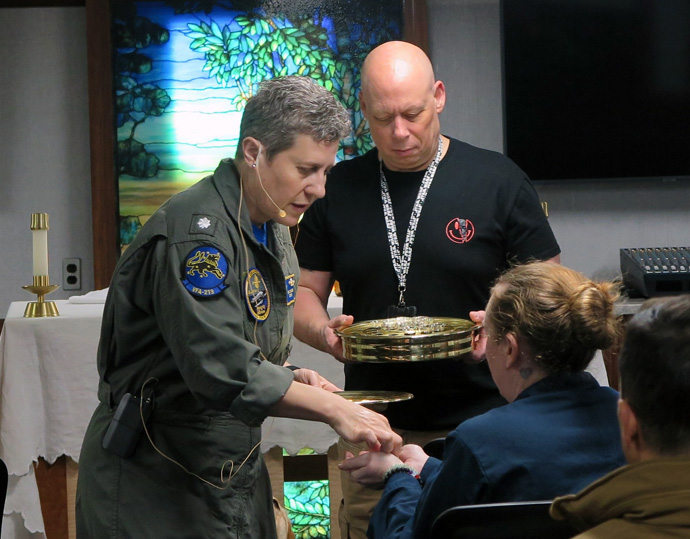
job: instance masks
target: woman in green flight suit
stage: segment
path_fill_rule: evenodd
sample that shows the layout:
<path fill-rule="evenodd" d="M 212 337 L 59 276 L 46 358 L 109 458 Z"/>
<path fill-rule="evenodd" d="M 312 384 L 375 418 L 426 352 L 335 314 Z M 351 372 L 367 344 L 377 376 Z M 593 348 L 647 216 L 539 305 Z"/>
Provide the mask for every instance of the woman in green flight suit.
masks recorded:
<path fill-rule="evenodd" d="M 339 140 L 350 131 L 346 111 L 329 92 L 305 77 L 286 77 L 265 81 L 245 107 L 235 159 L 224 159 L 213 174 L 168 200 L 145 224 L 117 263 L 106 300 L 98 358 L 100 403 L 93 416 L 82 447 L 77 495 L 77 535 L 81 538 L 273 538 L 275 533 L 270 484 L 259 450 L 262 421 L 269 415 L 324 421 L 350 442 L 366 441 L 374 450 L 397 451 L 401 441 L 382 416 L 329 392 L 336 387 L 307 369 L 285 368 L 293 326 L 292 311 L 300 272 L 288 231 L 315 199 L 324 196 L 326 174 L 334 162 Z"/>

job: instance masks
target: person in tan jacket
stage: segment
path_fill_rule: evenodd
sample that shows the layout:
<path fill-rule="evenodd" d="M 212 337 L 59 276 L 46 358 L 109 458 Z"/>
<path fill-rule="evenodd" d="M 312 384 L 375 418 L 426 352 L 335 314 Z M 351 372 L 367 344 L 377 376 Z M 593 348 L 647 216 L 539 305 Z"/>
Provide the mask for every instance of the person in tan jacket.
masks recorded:
<path fill-rule="evenodd" d="M 550 512 L 554 518 L 567 520 L 580 530 L 585 530 L 576 539 L 641 538 L 690 537 L 690 407 L 687 402 L 690 391 L 690 294 L 668 298 L 648 300 L 628 324 L 620 361 L 621 395 L 619 403 L 619 419 L 624 453 L 629 464 L 616 470 L 585 488 L 581 493 L 555 498 Z"/>

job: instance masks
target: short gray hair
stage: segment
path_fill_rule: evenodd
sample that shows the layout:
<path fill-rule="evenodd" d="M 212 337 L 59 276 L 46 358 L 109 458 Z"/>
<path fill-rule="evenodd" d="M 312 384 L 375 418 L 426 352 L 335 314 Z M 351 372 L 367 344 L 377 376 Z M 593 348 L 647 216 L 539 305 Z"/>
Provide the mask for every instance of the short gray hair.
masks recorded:
<path fill-rule="evenodd" d="M 258 92 L 248 100 L 241 122 L 236 158 L 243 159 L 242 142 L 246 137 L 253 137 L 259 140 L 264 147 L 266 157 L 270 160 L 277 154 L 292 147 L 298 134 L 308 135 L 316 142 L 329 142 L 338 141 L 345 137 L 351 130 L 348 112 L 333 94 L 310 78 L 301 76 L 286 76 L 267 80 L 260 83 Z"/>

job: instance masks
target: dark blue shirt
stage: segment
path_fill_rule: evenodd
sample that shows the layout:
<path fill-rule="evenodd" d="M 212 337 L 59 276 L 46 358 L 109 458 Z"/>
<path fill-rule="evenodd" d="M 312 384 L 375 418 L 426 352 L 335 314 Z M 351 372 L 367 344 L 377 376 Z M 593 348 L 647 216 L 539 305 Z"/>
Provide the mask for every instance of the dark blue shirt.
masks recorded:
<path fill-rule="evenodd" d="M 611 388 L 601 387 L 588 372 L 554 374 L 524 390 L 514 402 L 463 422 L 446 438 L 443 462 L 430 457 L 420 474 L 426 485 L 422 489 L 416 479 L 406 474 L 394 474 L 387 483 L 383 495 L 374 512 L 368 532 L 368 537 L 379 539 L 426 538 L 436 517 L 446 509 L 457 505 L 534 500 L 548 500 L 558 496 L 577 492 L 590 483 L 625 463 L 622 451 L 617 418 L 618 393 Z"/>

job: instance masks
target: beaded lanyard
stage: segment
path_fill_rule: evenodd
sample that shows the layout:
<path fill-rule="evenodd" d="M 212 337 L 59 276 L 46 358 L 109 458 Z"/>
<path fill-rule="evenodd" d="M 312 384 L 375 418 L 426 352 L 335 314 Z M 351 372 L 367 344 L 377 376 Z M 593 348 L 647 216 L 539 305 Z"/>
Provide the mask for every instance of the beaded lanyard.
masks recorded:
<path fill-rule="evenodd" d="M 383 161 L 379 160 L 380 172 L 381 196 L 393 266 L 399 282 L 398 289 L 399 295 L 398 308 L 405 309 L 404 294 L 406 290 L 406 280 L 410 265 L 413 245 L 417 227 L 423 204 L 441 158 L 443 143 L 441 136 L 439 136 L 437 152 L 433 160 L 426 171 L 419 189 L 412 211 L 402 252 L 400 250 L 395 219 L 388 184 L 383 171 Z"/>

